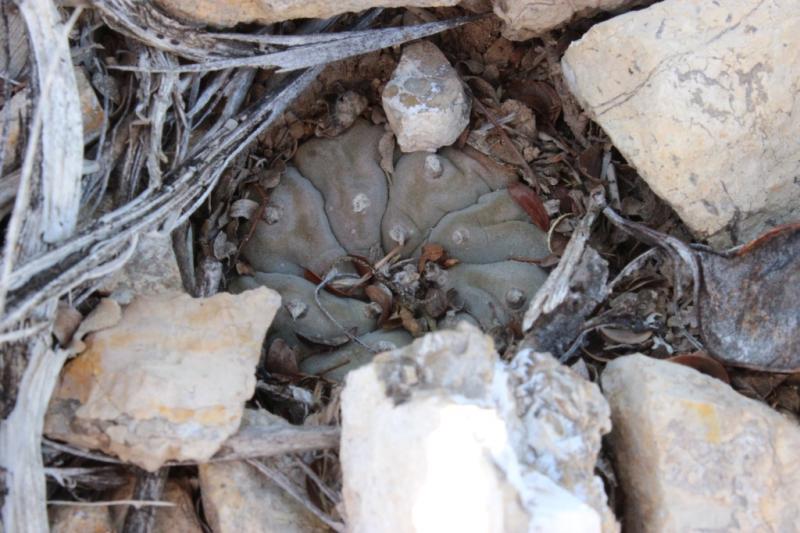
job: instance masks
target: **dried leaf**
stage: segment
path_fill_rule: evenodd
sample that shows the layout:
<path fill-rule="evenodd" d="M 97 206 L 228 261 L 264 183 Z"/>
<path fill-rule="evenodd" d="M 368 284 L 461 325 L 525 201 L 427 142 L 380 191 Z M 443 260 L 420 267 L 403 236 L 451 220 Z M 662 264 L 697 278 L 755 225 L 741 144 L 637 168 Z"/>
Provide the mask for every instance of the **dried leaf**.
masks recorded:
<path fill-rule="evenodd" d="M 703 282 L 699 304 L 701 332 L 707 349 L 712 356 L 726 364 L 748 368 L 776 372 L 795 372 L 800 370 L 800 308 L 800 223 L 776 228 L 744 246 L 732 255 L 719 255 L 706 251 L 699 252 Z"/>
<path fill-rule="evenodd" d="M 430 261 L 435 262 L 446 259 L 444 249 L 441 245 L 433 243 L 424 244 L 418 263 L 418 272 L 423 273 L 426 263 Z"/>
<path fill-rule="evenodd" d="M 617 344 L 632 345 L 642 344 L 652 337 L 652 331 L 636 332 L 623 329 L 607 327 L 601 327 L 600 330 L 602 335 L 607 340 Z"/>
<path fill-rule="evenodd" d="M 234 218 L 240 218 L 251 219 L 258 208 L 259 204 L 251 199 L 242 198 L 232 203 L 228 213 L 229 217 Z"/>
<path fill-rule="evenodd" d="M 447 258 L 442 262 L 441 266 L 445 268 L 446 269 L 453 267 L 459 264 L 460 262 L 461 261 L 456 258 Z"/>
<path fill-rule="evenodd" d="M 264 363 L 265 370 L 271 373 L 287 375 L 295 375 L 299 373 L 296 352 L 282 339 L 279 338 L 272 342 L 267 352 Z"/>
<path fill-rule="evenodd" d="M 561 112 L 562 107 L 561 100 L 557 92 L 550 84 L 541 81 L 523 80 L 517 80 L 508 84 L 507 89 L 507 95 L 512 98 L 519 100 L 535 111 L 537 117 L 541 122 L 550 126 L 554 126 Z"/>
<path fill-rule="evenodd" d="M 387 320 L 391 313 L 393 305 L 393 299 L 391 291 L 381 284 L 374 284 L 366 287 L 365 292 L 370 301 L 378 304 L 381 308 L 381 314 L 377 322 L 379 327 L 383 325 Z"/>
<path fill-rule="evenodd" d="M 695 353 L 682 354 L 666 359 L 671 362 L 684 365 L 695 369 L 702 373 L 718 379 L 726 383 L 730 384 L 730 378 L 726 370 L 719 362 L 702 352 L 693 352 Z"/>
<path fill-rule="evenodd" d="M 445 291 L 439 288 L 429 288 L 426 294 L 424 305 L 425 312 L 431 317 L 436 318 L 441 317 L 447 310 L 449 306 L 449 302 Z"/>
<path fill-rule="evenodd" d="M 535 264 L 542 267 L 549 267 L 557 265 L 559 263 L 560 255 L 550 254 L 542 259 L 519 257 L 516 256 L 508 258 L 511 260 L 526 263 Z"/>
<path fill-rule="evenodd" d="M 322 278 L 312 271 L 308 269 L 304 269 L 303 274 L 303 278 L 315 285 L 319 285 L 323 282 Z M 328 292 L 335 295 L 343 297 L 349 297 L 350 295 L 344 291 L 340 290 L 333 284 L 329 283 L 323 288 Z"/>
<path fill-rule="evenodd" d="M 415 319 L 412 311 L 405 307 L 400 307 L 399 314 L 403 328 L 407 330 L 412 335 L 417 338 L 426 332 L 419 321 Z"/>
<path fill-rule="evenodd" d="M 508 191 L 514 200 L 528 215 L 537 226 L 544 231 L 548 231 L 550 223 L 549 217 L 541 199 L 535 191 L 529 187 L 518 182 L 514 182 L 508 187 Z"/>
<path fill-rule="evenodd" d="M 600 180 L 602 168 L 603 148 L 600 144 L 594 144 L 585 149 L 578 158 L 577 162 L 577 166 L 581 173 L 588 178 L 596 181 Z"/>
<path fill-rule="evenodd" d="M 213 242 L 213 254 L 216 259 L 222 260 L 236 253 L 237 249 L 236 245 L 229 241 L 226 234 L 224 232 L 220 231 L 215 238 Z"/>

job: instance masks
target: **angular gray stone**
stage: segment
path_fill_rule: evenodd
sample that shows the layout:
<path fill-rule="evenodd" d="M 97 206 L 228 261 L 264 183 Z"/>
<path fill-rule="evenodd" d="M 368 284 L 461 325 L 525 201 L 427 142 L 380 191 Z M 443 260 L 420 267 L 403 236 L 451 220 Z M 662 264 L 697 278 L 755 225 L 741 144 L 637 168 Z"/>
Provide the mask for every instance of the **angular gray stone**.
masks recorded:
<path fill-rule="evenodd" d="M 611 442 L 626 499 L 624 526 L 630 531 L 655 532 L 701 531 L 738 532 L 765 531 L 796 531 L 800 516 L 795 496 L 800 493 L 800 464 L 797 460 L 797 451 L 800 447 L 800 427 L 796 422 L 760 403 L 740 395 L 723 382 L 685 366 L 638 355 L 615 359 L 606 368 L 602 376 L 603 389 L 611 408 L 613 427 Z"/>
<path fill-rule="evenodd" d="M 702 0 L 665 0 L 640 11 L 631 12 L 596 25 L 568 49 L 561 61 L 565 77 L 576 97 L 655 192 L 667 201 L 699 238 L 711 238 L 713 244 L 723 245 L 748 240 L 767 228 L 796 218 L 800 199 L 800 73 L 800 3 L 792 1 L 755 2 L 751 0 L 706 1 Z"/>
<path fill-rule="evenodd" d="M 400 62 L 382 93 L 383 107 L 390 125 L 397 138 L 398 144 L 403 152 L 426 151 L 434 152 L 441 147 L 453 144 L 468 124 L 471 102 L 459 77 L 442 52 L 433 44 L 427 41 L 421 41 L 405 47 Z"/>

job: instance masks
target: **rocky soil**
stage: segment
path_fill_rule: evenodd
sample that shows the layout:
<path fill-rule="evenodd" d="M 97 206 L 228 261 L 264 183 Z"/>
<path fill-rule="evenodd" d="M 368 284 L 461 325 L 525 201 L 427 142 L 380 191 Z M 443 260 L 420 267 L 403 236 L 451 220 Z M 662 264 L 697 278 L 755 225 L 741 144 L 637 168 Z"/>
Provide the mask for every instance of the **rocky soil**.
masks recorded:
<path fill-rule="evenodd" d="M 47 378 L 12 379 L 16 366 L 47 367 L 3 351 L 4 417 L 0 430 L 0 531 L 70 531 L 302 532 L 523 531 L 794 531 L 800 517 L 793 497 L 800 489 L 795 449 L 800 443 L 800 244 L 797 123 L 800 10 L 793 2 L 704 2 L 700 0 L 536 2 L 529 0 L 286 2 L 164 0 L 138 7 L 112 0 L 47 12 L 75 24 L 62 38 L 75 64 L 73 93 L 83 118 L 84 185 L 78 231 L 124 227 L 119 253 L 69 286 L 70 261 L 90 263 L 113 247 L 108 235 L 94 247 L 58 238 L 69 226 L 36 234 L 50 243 L 15 266 L 6 249 L 0 309 L 31 327 L 19 276 L 29 273 L 30 287 L 57 290 L 36 334 L 56 365 Z M 23 3 L 2 8 L 2 162 L 0 213 L 9 251 L 20 241 L 24 202 L 47 188 L 35 180 L 51 166 L 34 164 L 38 124 L 43 93 L 40 32 Z M 51 253 L 68 266 L 31 274 Z M 32 333 L 16 328 L 0 340 L 8 346 Z M 18 487 L 26 487 L 37 506 L 22 507 Z M 117 210 L 153 205 L 142 218 Z M 21 471 L 45 474 L 26 485 Z M 284 97 L 283 107 L 254 111 Z M 37 405 L 25 391 L 45 391 Z M 303 80 L 295 95 L 279 92 Z"/>

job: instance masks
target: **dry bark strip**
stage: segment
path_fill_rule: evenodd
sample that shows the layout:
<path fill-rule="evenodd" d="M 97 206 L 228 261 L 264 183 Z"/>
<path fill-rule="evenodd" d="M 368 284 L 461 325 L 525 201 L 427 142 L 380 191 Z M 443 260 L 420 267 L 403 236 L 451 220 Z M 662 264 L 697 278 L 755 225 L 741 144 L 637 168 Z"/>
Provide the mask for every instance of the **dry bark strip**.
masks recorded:
<path fill-rule="evenodd" d="M 136 485 L 131 499 L 142 501 L 159 501 L 166 485 L 169 471 L 169 467 L 163 467 L 152 473 L 140 470 L 136 473 Z M 158 507 L 150 505 L 128 507 L 121 533 L 149 533 L 152 529 Z"/>
<path fill-rule="evenodd" d="M 83 146 L 80 105 L 67 34 L 81 9 L 77 9 L 67 24 L 62 24 L 56 7 L 51 0 L 19 0 L 18 5 L 27 25 L 36 64 L 36 74 L 32 77 L 36 106 L 12 215 L 7 230 L 0 277 L 0 311 L 4 310 L 14 264 L 22 264 L 44 249 L 44 241 L 58 241 L 68 237 L 74 230 L 80 205 L 80 186 Z M 48 530 L 45 487 L 41 451 L 42 423 L 48 400 L 67 354 L 50 348 L 50 333 L 58 295 L 49 295 L 30 307 L 27 313 L 28 323 L 9 322 L 2 330 L 23 329 L 32 322 L 49 324 L 28 339 L 7 344 L 0 354 L 0 371 L 3 387 L 3 396 L 0 403 L 0 470 L 3 480 L 2 523 L 7 532 L 39 532 Z"/>

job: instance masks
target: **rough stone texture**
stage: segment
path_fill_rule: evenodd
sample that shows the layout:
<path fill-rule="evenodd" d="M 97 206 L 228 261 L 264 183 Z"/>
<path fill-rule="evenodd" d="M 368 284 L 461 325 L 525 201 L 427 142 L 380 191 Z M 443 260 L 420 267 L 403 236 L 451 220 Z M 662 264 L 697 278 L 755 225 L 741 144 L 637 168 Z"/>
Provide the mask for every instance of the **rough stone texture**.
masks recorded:
<path fill-rule="evenodd" d="M 134 296 L 145 295 L 155 295 L 167 292 L 180 292 L 184 290 L 177 261 L 169 235 L 163 235 L 156 233 L 150 233 L 141 236 L 135 252 L 123 268 L 114 273 L 101 289 L 111 293 L 111 297 L 122 304 L 130 303 Z"/>
<path fill-rule="evenodd" d="M 418 7 L 451 6 L 457 4 L 459 0 L 340 0 L 333 2 L 326 0 L 189 0 L 156 0 L 160 7 L 177 17 L 192 22 L 217 26 L 231 26 L 241 23 L 256 23 L 265 24 L 299 18 L 326 18 L 346 12 L 356 12 L 375 7 Z"/>
<path fill-rule="evenodd" d="M 112 524 L 112 519 L 109 507 L 55 506 L 49 509 L 50 527 L 50 533 L 113 533 L 115 529 Z"/>
<path fill-rule="evenodd" d="M 214 533 L 320 533 L 330 531 L 320 520 L 254 467 L 242 461 L 232 461 L 198 465 L 200 488 L 206 517 Z M 246 410 L 243 424 L 269 425 L 277 423 L 283 425 L 287 424 L 286 420 L 261 410 Z"/>
<path fill-rule="evenodd" d="M 370 364 L 348 374 L 342 397 L 342 436 L 343 502 L 350 532 L 441 531 L 617 531 L 617 525 L 606 505 L 601 481 L 592 475 L 602 434 L 609 430 L 608 408 L 596 385 L 587 382 L 548 356 L 521 352 L 510 366 L 500 362 L 491 339 L 464 322 L 457 329 L 428 334 L 407 347 L 376 356 Z"/>
<path fill-rule="evenodd" d="M 438 153 L 417 152 L 397 155 L 393 169 L 383 171 L 379 147 L 386 130 L 358 118 L 349 130 L 335 137 L 310 140 L 299 146 L 290 166 L 270 195 L 270 203 L 242 252 L 255 271 L 251 275 L 230 279 L 229 288 L 233 293 L 262 285 L 278 290 L 284 302 L 271 328 L 268 343 L 280 338 L 293 350 L 305 372 L 323 373 L 330 379 L 340 379 L 347 371 L 369 361 L 374 353 L 351 341 L 346 332 L 358 337 L 375 351 L 388 350 L 385 340 L 399 347 L 410 341 L 409 335 L 377 331 L 381 307 L 316 289 L 318 284 L 305 278 L 309 270 L 322 278 L 334 267 L 338 272 L 355 273 L 351 263 L 339 259 L 349 254 L 364 256 L 374 264 L 393 249 L 403 259 L 419 257 L 425 244 L 437 244 L 461 264 L 447 270 L 431 263 L 421 274 L 415 264 L 407 264 L 409 271 L 381 273 L 391 280 L 396 294 L 416 291 L 423 276 L 428 289 L 444 292 L 455 288 L 449 299 L 487 330 L 520 319 L 525 308 L 547 275 L 538 265 L 508 260 L 513 257 L 540 257 L 548 254 L 545 235 L 506 191 L 517 176 L 473 149 L 442 148 Z M 321 304 L 340 325 L 336 325 L 315 302 L 316 291 Z M 443 305 L 431 318 L 445 320 Z M 321 344 L 338 350 L 320 350 Z"/>
<path fill-rule="evenodd" d="M 698 531 L 795 531 L 800 520 L 800 513 L 793 495 L 800 494 L 800 465 L 797 460 L 797 451 L 800 447 L 800 429 L 796 422 L 772 410 L 766 405 L 740 395 L 724 383 L 688 367 L 637 355 L 615 359 L 606 368 L 602 377 L 603 388 L 612 410 L 613 429 L 611 441 L 626 498 L 625 525 L 629 531 L 659 532 Z"/>
<path fill-rule="evenodd" d="M 405 47 L 398 65 L 382 93 L 383 107 L 390 125 L 396 136 L 398 144 L 403 152 L 434 151 L 441 147 L 453 144 L 468 124 L 471 104 L 459 77 L 442 52 L 433 44 L 427 41 L 421 41 Z"/>
<path fill-rule="evenodd" d="M 595 26 L 569 48 L 562 61 L 565 78 L 578 99 L 657 194 L 669 202 L 693 231 L 719 245 L 750 239 L 766 228 L 796 217 L 800 198 L 800 65 L 800 3 L 791 1 L 754 2 L 749 0 L 710 2 L 702 0 L 667 0 L 640 11 L 628 13 Z"/>
<path fill-rule="evenodd" d="M 245 401 L 252 395 L 255 385 L 254 373 L 266 331 L 281 303 L 277 292 L 262 287 L 239 295 L 223 293 L 207 299 L 193 299 L 186 295 L 171 294 L 138 298 L 125 308 L 118 325 L 89 334 L 84 340 L 87 349 L 65 367 L 45 421 L 45 432 L 51 437 L 81 446 L 103 450 L 151 471 L 155 470 L 167 460 L 205 460 L 215 453 L 226 438 L 238 429 Z"/>
<path fill-rule="evenodd" d="M 637 3 L 640 0 L 493 0 L 493 12 L 504 21 L 503 35 L 507 38 L 513 40 L 527 40 L 580 18 L 593 16 L 603 11 L 610 11 L 620 7 Z"/>
<path fill-rule="evenodd" d="M 0 110 L 0 117 L 8 113 L 8 133 L 5 147 L 6 153 L 6 159 L 2 165 L 6 168 L 11 168 L 21 161 L 18 146 L 23 122 L 33 111 L 29 98 L 30 92 L 23 90 L 16 93 L 6 104 L 9 108 Z M 81 107 L 83 126 L 84 141 L 88 143 L 99 136 L 105 115 L 102 107 L 82 68 L 76 68 L 75 72 Z"/>

